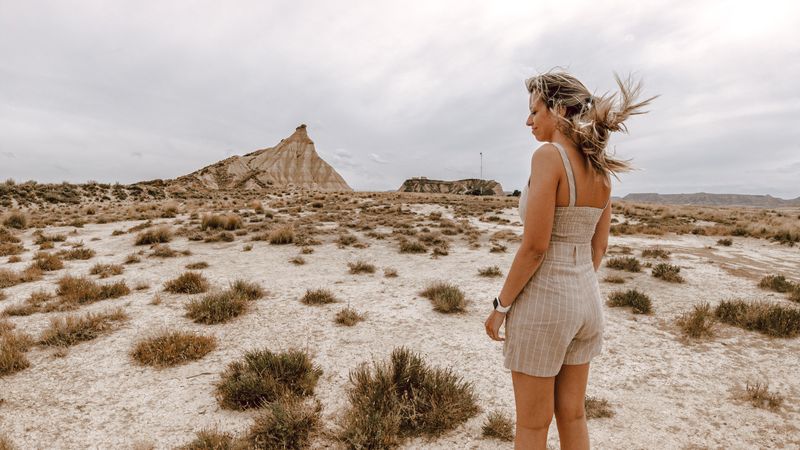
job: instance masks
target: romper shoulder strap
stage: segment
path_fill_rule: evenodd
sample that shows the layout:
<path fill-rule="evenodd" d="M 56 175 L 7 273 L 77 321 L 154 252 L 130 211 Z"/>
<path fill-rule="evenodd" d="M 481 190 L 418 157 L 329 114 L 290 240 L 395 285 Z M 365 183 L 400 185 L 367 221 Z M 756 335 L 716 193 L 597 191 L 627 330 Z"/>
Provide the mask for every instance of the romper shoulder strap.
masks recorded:
<path fill-rule="evenodd" d="M 565 151 L 563 147 L 559 144 L 555 142 L 551 143 L 556 146 L 560 154 L 567 173 L 569 192 L 569 206 L 575 206 L 576 197 L 574 175 L 572 169 L 571 164 Z"/>

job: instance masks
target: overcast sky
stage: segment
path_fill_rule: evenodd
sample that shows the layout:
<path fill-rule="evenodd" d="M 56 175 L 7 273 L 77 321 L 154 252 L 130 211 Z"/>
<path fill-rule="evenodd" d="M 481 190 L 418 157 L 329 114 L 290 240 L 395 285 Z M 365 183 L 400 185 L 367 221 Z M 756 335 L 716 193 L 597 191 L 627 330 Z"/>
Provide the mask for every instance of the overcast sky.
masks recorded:
<path fill-rule="evenodd" d="M 611 142 L 618 156 L 631 159 L 639 169 L 615 181 L 614 196 L 635 192 L 684 193 L 699 192 L 765 194 L 794 199 L 800 192 L 800 2 L 762 0 L 758 2 L 704 1 L 433 1 L 74 1 L 0 0 L 0 178 L 46 182 L 129 182 L 181 176 L 226 157 L 273 146 L 305 122 L 318 151 L 356 190 L 394 190 L 409 176 L 456 179 L 479 176 L 482 151 L 484 177 L 498 180 L 506 191 L 520 188 L 527 179 L 531 154 L 537 145 L 525 124 L 528 98 L 523 79 L 556 66 L 567 68 L 598 94 L 614 88 L 613 71 L 643 79 L 646 95 L 660 95 L 647 114 L 628 121 L 630 135 L 616 135 Z"/>

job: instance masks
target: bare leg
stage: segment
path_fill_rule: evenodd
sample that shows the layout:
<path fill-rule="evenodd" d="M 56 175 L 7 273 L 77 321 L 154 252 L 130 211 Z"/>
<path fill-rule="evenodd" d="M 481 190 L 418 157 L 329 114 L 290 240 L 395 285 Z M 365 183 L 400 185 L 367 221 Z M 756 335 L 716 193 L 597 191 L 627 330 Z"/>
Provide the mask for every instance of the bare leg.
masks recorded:
<path fill-rule="evenodd" d="M 512 372 L 512 377 L 514 388 L 516 408 L 516 427 L 515 450 L 546 450 L 548 429 L 553 416 L 554 406 L 554 383 L 555 377 L 537 377 L 518 372 Z"/>
<path fill-rule="evenodd" d="M 589 450 L 589 437 L 585 414 L 585 394 L 589 370 L 589 363 L 578 365 L 563 365 L 555 380 L 555 402 L 554 407 L 557 425 L 559 432 L 561 450 Z"/>

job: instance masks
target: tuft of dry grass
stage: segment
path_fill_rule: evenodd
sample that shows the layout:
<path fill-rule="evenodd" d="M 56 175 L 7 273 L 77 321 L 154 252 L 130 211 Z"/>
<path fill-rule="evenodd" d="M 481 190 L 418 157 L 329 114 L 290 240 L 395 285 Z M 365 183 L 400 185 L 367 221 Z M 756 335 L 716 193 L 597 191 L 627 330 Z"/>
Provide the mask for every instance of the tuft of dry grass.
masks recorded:
<path fill-rule="evenodd" d="M 310 438 L 320 425 L 322 407 L 319 401 L 315 399 L 305 400 L 295 395 L 284 395 L 278 399 L 266 404 L 258 410 L 254 418 L 254 422 L 245 439 L 252 448 L 265 449 L 295 449 L 299 450 L 308 448 Z"/>
<path fill-rule="evenodd" d="M 141 259 L 137 254 L 129 254 L 124 262 L 124 264 L 131 264 L 138 263 L 142 260 Z"/>
<path fill-rule="evenodd" d="M 604 399 L 597 398 L 590 396 L 585 396 L 584 406 L 586 419 L 605 418 L 613 417 L 614 413 L 608 401 Z"/>
<path fill-rule="evenodd" d="M 114 264 L 102 264 L 98 263 L 93 266 L 90 270 L 90 275 L 99 275 L 99 278 L 106 278 L 122 274 L 124 270 L 122 265 Z"/>
<path fill-rule="evenodd" d="M 179 447 L 175 450 L 234 450 L 235 440 L 234 436 L 232 434 L 212 429 L 204 429 L 196 433 L 195 439 L 189 443 Z"/>
<path fill-rule="evenodd" d="M 63 261 L 58 255 L 50 253 L 40 251 L 35 255 L 33 264 L 41 270 L 44 271 L 54 271 L 58 270 L 63 269 L 64 265 Z"/>
<path fill-rule="evenodd" d="M 172 234 L 169 228 L 164 226 L 153 229 L 149 229 L 138 234 L 135 240 L 135 245 L 150 245 L 170 242 L 172 238 Z"/>
<path fill-rule="evenodd" d="M 613 269 L 620 270 L 624 270 L 630 272 L 641 272 L 641 265 L 638 259 L 634 257 L 626 256 L 628 257 L 615 257 L 610 259 L 606 262 L 606 266 Z"/>
<path fill-rule="evenodd" d="M 512 420 L 509 416 L 498 411 L 492 411 L 486 418 L 482 426 L 482 437 L 500 439 L 498 440 L 509 442 L 513 441 L 514 437 L 514 424 Z"/>
<path fill-rule="evenodd" d="M 363 260 L 359 260 L 355 262 L 350 262 L 347 264 L 351 274 L 374 273 L 377 268 L 373 265 Z"/>
<path fill-rule="evenodd" d="M 670 252 L 661 248 L 657 247 L 649 248 L 641 251 L 641 256 L 644 258 L 669 259 L 670 255 Z"/>
<path fill-rule="evenodd" d="M 365 320 L 365 315 L 358 313 L 355 309 L 348 306 L 338 311 L 335 317 L 335 323 L 346 326 L 353 326 L 361 321 Z"/>
<path fill-rule="evenodd" d="M 760 288 L 770 290 L 781 293 L 785 293 L 794 290 L 796 285 L 792 282 L 788 280 L 782 275 L 768 275 L 763 277 L 760 281 L 758 285 Z"/>
<path fill-rule="evenodd" d="M 243 225 L 242 218 L 235 214 L 226 214 L 224 215 L 207 215 L 202 218 L 201 226 L 201 230 L 213 229 L 234 230 L 241 228 Z"/>
<path fill-rule="evenodd" d="M 685 282 L 684 278 L 679 274 L 680 270 L 679 266 L 666 263 L 659 263 L 654 266 L 651 271 L 653 277 L 661 279 L 665 281 L 676 283 L 681 283 Z"/>
<path fill-rule="evenodd" d="M 259 285 L 241 280 L 237 280 L 226 290 L 209 294 L 200 299 L 196 299 L 187 304 L 187 316 L 197 323 L 210 324 L 223 323 L 246 312 L 250 302 L 263 297 L 264 293 Z"/>
<path fill-rule="evenodd" d="M 75 277 L 70 275 L 66 275 L 58 280 L 58 286 L 57 293 L 62 303 L 73 304 L 85 304 L 107 299 L 121 297 L 130 293 L 130 290 L 124 281 L 120 281 L 111 284 L 101 285 L 86 277 Z"/>
<path fill-rule="evenodd" d="M 89 313 L 83 316 L 71 315 L 59 318 L 51 318 L 49 327 L 43 331 L 39 339 L 39 344 L 49 346 L 70 346 L 85 341 L 91 340 L 112 330 L 115 323 L 124 321 L 129 318 L 120 307 L 113 311 L 102 313 Z"/>
<path fill-rule="evenodd" d="M 399 244 L 400 249 L 400 253 L 410 253 L 414 254 L 423 253 L 427 253 L 428 249 L 422 242 L 416 241 L 411 241 L 404 239 L 402 239 Z"/>
<path fill-rule="evenodd" d="M 715 325 L 716 319 L 713 311 L 709 303 L 705 302 L 698 305 L 694 305 L 693 310 L 685 313 L 678 317 L 676 321 L 684 336 L 691 338 L 695 338 L 713 337 L 715 334 Z"/>
<path fill-rule="evenodd" d="M 800 309 L 793 307 L 787 307 L 780 305 L 757 301 L 731 300 L 722 300 L 713 311 L 715 315 L 721 322 L 748 330 L 756 331 L 770 336 L 786 338 L 790 338 L 800 335 Z"/>
<path fill-rule="evenodd" d="M 449 369 L 432 368 L 418 355 L 403 347 L 394 350 L 387 362 L 375 362 L 372 367 L 363 363 L 349 373 L 350 385 L 348 389 L 349 406 L 342 416 L 339 438 L 348 448 L 392 448 L 400 445 L 405 438 L 418 436 L 435 437 L 455 428 L 480 412 L 472 384 L 463 380 Z"/>
<path fill-rule="evenodd" d="M 466 301 L 464 293 L 458 287 L 453 284 L 441 281 L 437 281 L 429 284 L 424 290 L 419 293 L 420 296 L 427 298 L 432 302 L 435 311 L 446 313 L 458 313 L 466 311 Z"/>
<path fill-rule="evenodd" d="M 241 360 L 231 362 L 222 374 L 221 380 L 216 387 L 216 397 L 223 408 L 238 410 L 243 410 L 262 406 L 266 402 L 272 402 L 288 394 L 304 397 L 312 395 L 322 371 L 306 352 L 294 349 L 279 353 L 274 353 L 267 349 L 248 351 Z"/>
<path fill-rule="evenodd" d="M 495 265 L 496 266 L 489 266 L 478 270 L 479 275 L 483 277 L 501 277 L 503 274 L 499 267 Z"/>
<path fill-rule="evenodd" d="M 490 253 L 505 253 L 507 250 L 507 246 L 498 242 L 494 242 L 490 248 Z"/>
<path fill-rule="evenodd" d="M 292 226 L 284 226 L 270 232 L 268 236 L 268 242 L 273 245 L 281 245 L 290 244 L 295 241 L 295 235 L 294 230 Z"/>
<path fill-rule="evenodd" d="M 296 256 L 288 260 L 292 263 L 296 265 L 303 265 L 307 262 L 306 261 L 302 256 Z"/>
<path fill-rule="evenodd" d="M 152 336 L 139 340 L 131 351 L 131 357 L 140 364 L 157 367 L 167 367 L 182 364 L 202 358 L 216 347 L 216 339 L 212 336 L 205 336 L 189 332 L 164 330 Z"/>
<path fill-rule="evenodd" d="M 70 250 L 62 250 L 57 253 L 56 254 L 66 260 L 86 260 L 90 259 L 95 256 L 96 252 L 89 248 L 78 247 L 80 248 L 74 248 Z"/>
<path fill-rule="evenodd" d="M 356 236 L 352 234 L 348 233 L 344 233 L 339 235 L 336 241 L 338 248 L 343 248 L 347 246 L 352 245 L 358 242 L 358 240 Z"/>
<path fill-rule="evenodd" d="M 27 216 L 23 213 L 19 211 L 12 211 L 4 216 L 3 221 L 3 225 L 9 228 L 19 229 L 23 229 L 27 228 L 28 224 L 28 220 Z"/>
<path fill-rule="evenodd" d="M 745 388 L 737 397 L 741 400 L 747 401 L 757 408 L 767 409 L 773 411 L 777 411 L 784 402 L 784 398 L 781 394 L 769 391 L 769 384 L 765 382 L 753 382 L 747 381 Z"/>
<path fill-rule="evenodd" d="M 384 268 L 384 276 L 387 278 L 393 278 L 398 277 L 398 273 L 396 269 L 387 267 L 388 268 Z"/>
<path fill-rule="evenodd" d="M 195 272 L 185 272 L 175 279 L 167 281 L 164 285 L 164 290 L 171 293 L 194 294 L 203 293 L 207 291 L 210 285 L 208 281 L 201 273 Z"/>
<path fill-rule="evenodd" d="M 301 302 L 308 305 L 317 305 L 324 304 L 335 303 L 339 301 L 335 296 L 332 291 L 322 288 L 320 289 L 308 289 L 304 295 L 301 299 Z"/>
<path fill-rule="evenodd" d="M 611 307 L 632 307 L 633 312 L 637 314 L 650 314 L 653 312 L 651 299 L 645 294 L 635 289 L 630 289 L 626 291 L 616 291 L 611 293 L 606 304 Z"/>
<path fill-rule="evenodd" d="M 718 245 L 725 246 L 731 246 L 733 242 L 732 239 L 728 238 L 722 238 L 724 239 L 719 239 L 717 242 Z"/>
<path fill-rule="evenodd" d="M 30 336 L 22 332 L 14 331 L 14 325 L 6 321 L 0 322 L 0 377 L 14 373 L 31 366 L 25 354 L 34 343 Z"/>
<path fill-rule="evenodd" d="M 624 278 L 620 276 L 609 275 L 604 278 L 603 281 L 610 283 L 619 284 L 621 284 L 625 282 Z"/>
<path fill-rule="evenodd" d="M 200 261 L 202 262 L 198 262 L 187 264 L 185 267 L 186 269 L 191 270 L 197 270 L 204 269 L 209 267 L 209 264 L 206 262 L 204 262 Z"/>

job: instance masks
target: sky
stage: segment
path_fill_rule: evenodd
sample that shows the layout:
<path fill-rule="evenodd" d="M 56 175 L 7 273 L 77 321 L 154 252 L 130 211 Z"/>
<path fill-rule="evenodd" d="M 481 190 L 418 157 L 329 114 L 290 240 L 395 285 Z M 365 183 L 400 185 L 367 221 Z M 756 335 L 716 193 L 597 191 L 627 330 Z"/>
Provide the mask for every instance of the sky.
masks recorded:
<path fill-rule="evenodd" d="M 614 134 L 608 150 L 638 168 L 614 181 L 613 196 L 639 192 L 768 194 L 786 199 L 800 196 L 800 18 L 800 2 L 765 0 L 759 2 L 657 0 L 647 1 L 350 1 L 78 1 L 0 0 L 0 180 L 82 183 L 88 181 L 130 183 L 143 180 L 175 178 L 232 155 L 274 146 L 304 122 L 319 154 L 356 190 L 393 191 L 412 176 L 449 180 L 481 176 L 500 182 L 506 192 L 521 188 L 528 178 L 531 154 L 538 146 L 525 122 L 529 110 L 525 78 L 559 67 L 575 74 L 595 95 L 615 91 L 614 72 L 643 81 L 643 97 L 658 95 L 646 114 L 628 120 L 629 134 Z"/>

